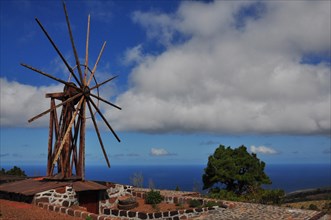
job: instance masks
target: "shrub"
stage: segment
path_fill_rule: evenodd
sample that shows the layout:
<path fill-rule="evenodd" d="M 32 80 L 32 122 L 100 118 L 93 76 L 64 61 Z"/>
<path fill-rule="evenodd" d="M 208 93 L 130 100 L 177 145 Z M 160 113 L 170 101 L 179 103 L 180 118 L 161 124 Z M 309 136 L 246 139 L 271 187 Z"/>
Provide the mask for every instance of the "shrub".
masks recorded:
<path fill-rule="evenodd" d="M 318 210 L 318 207 L 314 204 L 310 204 L 309 207 L 310 210 Z"/>
<path fill-rule="evenodd" d="M 205 205 L 205 207 L 208 207 L 219 206 L 220 204 L 214 201 L 208 201 Z"/>
<path fill-rule="evenodd" d="M 276 189 L 278 190 L 264 190 L 260 193 L 262 194 L 261 196 L 260 203 L 265 204 L 276 204 L 278 205 L 282 203 L 284 198 L 285 192 L 282 190 Z"/>
<path fill-rule="evenodd" d="M 146 193 L 145 202 L 147 204 L 151 204 L 153 205 L 158 204 L 162 202 L 164 198 L 160 193 L 160 191 L 156 191 L 152 190 Z"/>
<path fill-rule="evenodd" d="M 193 208 L 200 207 L 202 205 L 202 201 L 196 200 L 190 200 L 189 205 L 192 209 Z"/>

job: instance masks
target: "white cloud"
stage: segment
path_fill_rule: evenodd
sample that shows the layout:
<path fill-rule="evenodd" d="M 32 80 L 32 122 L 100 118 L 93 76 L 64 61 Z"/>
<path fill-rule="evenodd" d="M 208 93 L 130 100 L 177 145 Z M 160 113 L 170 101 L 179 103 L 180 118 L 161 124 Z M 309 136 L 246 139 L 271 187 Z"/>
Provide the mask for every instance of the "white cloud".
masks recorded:
<path fill-rule="evenodd" d="M 330 134 L 330 67 L 322 63 L 317 65 L 302 64 L 300 61 L 303 55 L 311 53 L 330 53 L 330 2 L 326 1 L 262 2 L 263 6 L 259 18 L 244 18 L 243 27 L 236 28 L 236 15 L 242 8 L 255 4 L 249 1 L 216 1 L 211 3 L 197 2 L 182 2 L 177 10 L 171 14 L 138 11 L 133 14 L 133 20 L 146 29 L 147 35 L 165 46 L 164 51 L 156 55 L 154 51 L 147 54 L 143 47 L 144 43 L 127 50 L 125 54 L 126 61 L 135 65 L 130 74 L 129 81 L 130 88 L 125 92 L 117 96 L 115 103 L 124 109 L 119 111 L 107 107 L 105 114 L 115 129 L 148 132 L 207 132 L 220 134 L 227 133 Z M 59 85 L 47 87 L 35 87 L 8 81 L 1 77 L 1 126 L 27 126 L 27 119 L 49 108 L 49 100 L 43 97 L 46 92 L 62 91 L 63 87 Z M 104 87 L 100 94 L 107 99 L 113 98 L 108 94 L 117 94 L 113 87 Z M 32 124 L 32 126 L 48 126 L 48 117 L 45 116 Z M 100 104 L 101 109 L 105 109 L 105 105 Z"/>
<path fill-rule="evenodd" d="M 125 51 L 124 60 L 124 64 L 138 63 L 142 61 L 143 59 L 142 49 L 142 45 L 140 44 L 132 48 Z"/>
<path fill-rule="evenodd" d="M 174 14 L 158 14 L 154 12 L 136 12 L 133 17 L 134 21 L 146 28 L 147 34 L 154 39 L 161 39 L 166 48 L 164 52 L 156 55 L 148 54 L 142 57 L 138 56 L 140 60 L 132 71 L 130 77 L 130 89 L 118 97 L 116 102 L 124 108 L 121 112 L 106 113 L 119 129 L 152 132 L 200 132 L 223 133 L 243 133 L 328 134 L 330 130 L 330 67 L 322 63 L 317 65 L 301 64 L 301 59 L 304 54 L 325 52 L 330 46 L 330 1 L 302 2 L 263 2 L 265 7 L 258 19 L 246 19 L 244 28 L 236 29 L 234 16 L 243 6 L 247 7 L 251 2 L 216 1 L 211 3 L 193 2 L 184 2 Z M 185 41 L 175 41 L 178 35 L 187 37 Z"/>
<path fill-rule="evenodd" d="M 171 153 L 170 153 L 166 150 L 162 148 L 151 148 L 150 153 L 151 156 L 165 156 L 176 155 Z"/>
<path fill-rule="evenodd" d="M 45 97 L 45 93 L 59 92 L 63 92 L 63 85 L 61 84 L 38 87 L 19 83 L 15 81 L 9 81 L 5 78 L 0 78 L 0 110 L 1 114 L 0 119 L 0 125 L 3 127 L 49 127 L 49 113 L 28 124 L 28 120 L 42 112 L 48 110 L 50 107 L 50 99 Z M 116 89 L 113 82 L 109 82 L 100 89 L 100 96 L 108 101 L 115 92 L 116 94 Z M 114 108 L 100 101 L 99 103 L 95 98 L 94 101 L 101 111 L 105 108 L 113 110 Z M 88 109 L 86 124 L 87 128 L 94 128 L 90 114 Z M 103 121 L 97 117 L 96 118 L 99 129 L 107 129 Z M 61 107 L 57 107 L 58 116 L 61 112 Z M 93 109 L 94 114 L 98 113 Z M 95 91 L 94 94 L 98 94 Z M 61 102 L 56 102 L 57 104 Z"/>
<path fill-rule="evenodd" d="M 48 126 L 49 117 L 46 115 L 36 120 L 32 123 L 28 125 L 28 120 L 34 116 L 50 108 L 49 99 L 45 98 L 45 94 L 53 92 L 59 92 L 63 90 L 63 85 L 56 85 L 37 87 L 22 84 L 13 81 L 9 81 L 5 78 L 0 78 L 0 83 L 1 87 L 0 94 L 0 113 L 1 111 L 0 122 L 1 126 L 9 126 L 7 127 L 16 126 Z"/>
<path fill-rule="evenodd" d="M 276 154 L 280 153 L 278 152 L 274 149 L 270 147 L 263 146 L 259 146 L 257 147 L 253 145 L 250 148 L 251 152 L 253 153 L 270 154 Z"/>

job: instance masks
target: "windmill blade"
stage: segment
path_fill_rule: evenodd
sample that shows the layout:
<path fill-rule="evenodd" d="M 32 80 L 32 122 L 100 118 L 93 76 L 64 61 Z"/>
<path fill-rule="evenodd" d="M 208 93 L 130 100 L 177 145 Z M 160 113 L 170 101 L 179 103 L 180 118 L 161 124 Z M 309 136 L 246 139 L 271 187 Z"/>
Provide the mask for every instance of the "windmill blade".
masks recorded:
<path fill-rule="evenodd" d="M 110 130 L 117 140 L 119 143 L 120 141 L 120 140 L 116 133 L 115 132 L 109 124 L 99 109 L 91 98 L 89 98 L 89 100 L 99 114 Z"/>
<path fill-rule="evenodd" d="M 78 119 L 76 125 L 74 125 L 74 135 L 71 141 L 72 143 L 72 153 L 71 170 L 73 166 L 74 163 L 76 168 L 77 166 L 77 142 L 78 134 L 80 129 L 80 125 L 81 123 L 82 117 L 78 117 Z"/>
<path fill-rule="evenodd" d="M 92 119 L 94 125 L 99 141 L 100 144 L 105 158 L 108 166 L 110 169 L 110 164 L 105 150 L 104 147 L 101 137 L 96 121 L 93 113 L 92 108 L 88 100 L 87 103 Z"/>
<path fill-rule="evenodd" d="M 88 68 L 88 57 L 89 41 L 90 25 L 90 13 L 88 16 L 87 30 L 86 43 L 85 59 L 85 67 L 83 80 L 83 84 L 86 85 L 86 79 Z"/>
<path fill-rule="evenodd" d="M 38 24 L 41 28 L 52 45 L 58 54 L 61 58 L 64 63 L 69 71 L 73 76 L 78 84 L 79 84 L 81 88 L 82 87 L 81 83 L 78 79 L 74 73 L 73 69 L 70 66 L 64 57 L 55 44 L 49 35 L 40 22 L 36 17 L 35 20 L 36 20 Z"/>
<path fill-rule="evenodd" d="M 76 64 L 79 74 L 81 83 L 82 81 L 83 83 L 83 78 L 81 69 L 79 60 L 77 52 L 75 46 L 72 32 L 69 20 L 68 14 L 67 12 L 65 3 L 63 1 L 63 6 L 65 14 L 67 24 L 70 37 L 70 42 L 71 40 L 72 47 L 74 54 L 76 62 Z"/>
<path fill-rule="evenodd" d="M 102 98 L 91 93 L 90 92 L 90 96 L 91 96 L 98 99 L 99 100 L 104 102 L 120 110 L 122 110 L 121 107 L 118 106 Z"/>
<path fill-rule="evenodd" d="M 77 89 L 81 91 L 81 89 L 73 85 L 72 84 L 65 81 L 59 78 L 53 76 L 49 74 L 35 68 L 26 64 L 22 63 L 21 64 L 21 65 L 29 69 L 39 73 L 54 80 L 66 85 Z"/>
<path fill-rule="evenodd" d="M 82 93 L 79 93 L 74 96 L 68 99 L 53 107 L 39 114 L 28 120 L 29 124 L 30 123 L 35 120 L 50 112 L 59 107 L 67 103 L 72 101 L 82 95 Z"/>
<path fill-rule="evenodd" d="M 82 103 L 84 99 L 84 96 L 82 96 L 73 115 L 65 133 L 61 142 L 61 144 L 58 149 L 57 153 L 56 153 L 52 164 L 55 165 L 59 157 L 65 143 L 68 138 L 70 133 L 71 133 L 71 129 L 74 122 L 77 114 L 80 109 Z"/>
<path fill-rule="evenodd" d="M 88 87 L 94 75 L 99 61 L 101 57 L 106 44 L 106 41 L 105 41 L 98 56 L 97 60 L 94 66 L 91 74 L 89 79 L 87 83 L 87 85 Z"/>
<path fill-rule="evenodd" d="M 98 84 L 91 88 L 90 87 L 90 91 L 96 88 L 98 88 L 104 84 L 118 77 L 118 76 L 119 75 L 115 76 L 103 82 Z"/>

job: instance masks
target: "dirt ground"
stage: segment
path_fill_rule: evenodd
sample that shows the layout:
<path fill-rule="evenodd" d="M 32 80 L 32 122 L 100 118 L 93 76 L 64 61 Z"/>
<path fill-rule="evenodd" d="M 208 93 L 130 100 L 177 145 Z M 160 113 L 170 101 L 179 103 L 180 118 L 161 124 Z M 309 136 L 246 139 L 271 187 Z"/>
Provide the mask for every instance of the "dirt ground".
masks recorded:
<path fill-rule="evenodd" d="M 145 204 L 145 200 L 141 198 L 136 198 L 139 205 L 135 208 L 130 210 L 130 211 L 141 212 L 149 213 L 154 212 L 162 212 L 175 210 L 186 209 L 189 207 L 187 204 L 182 205 L 178 205 L 171 203 L 167 203 L 163 202 L 153 207 L 153 206 L 149 204 Z"/>
<path fill-rule="evenodd" d="M 48 211 L 34 205 L 6 200 L 4 200 L 0 199 L 0 219 L 3 220 L 44 220 L 42 219 L 51 220 L 81 220 L 81 218 L 78 218 L 66 215 L 65 214 Z"/>

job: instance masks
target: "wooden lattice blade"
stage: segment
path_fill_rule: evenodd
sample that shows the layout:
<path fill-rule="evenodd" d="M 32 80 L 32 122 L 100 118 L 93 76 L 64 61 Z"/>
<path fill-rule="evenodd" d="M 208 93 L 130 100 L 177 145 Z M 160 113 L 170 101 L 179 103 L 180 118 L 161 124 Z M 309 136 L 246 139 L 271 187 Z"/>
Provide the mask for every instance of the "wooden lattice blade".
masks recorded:
<path fill-rule="evenodd" d="M 87 83 L 87 85 L 88 87 L 94 75 L 99 61 L 101 57 L 106 44 L 106 41 L 105 41 L 102 47 L 97 59 L 95 64 L 92 70 L 92 72 Z"/>
<path fill-rule="evenodd" d="M 112 80 L 118 77 L 118 75 L 113 77 L 110 78 L 110 79 L 103 81 L 105 82 L 99 83 L 93 87 L 89 89 L 92 90 L 98 88 L 104 84 L 107 83 Z"/>
<path fill-rule="evenodd" d="M 77 89 L 80 90 L 80 89 L 76 87 L 76 86 L 61 79 L 53 76 L 50 74 L 44 72 L 38 69 L 23 63 L 21 63 L 21 65 L 29 69 L 41 74 L 54 80 L 66 85 Z"/>
<path fill-rule="evenodd" d="M 81 88 L 82 86 L 82 85 L 80 81 L 78 79 L 73 70 L 64 57 L 51 38 L 45 29 L 42 25 L 40 21 L 36 18 L 35 19 L 42 30 L 54 48 L 66 66 L 69 71 L 73 76 L 78 84 L 79 84 Z"/>
<path fill-rule="evenodd" d="M 122 110 L 121 107 L 118 106 L 102 98 L 91 93 L 90 92 L 90 96 L 94 97 L 95 98 L 108 104 L 120 110 Z"/>
<path fill-rule="evenodd" d="M 88 60 L 89 42 L 90 26 L 90 13 L 88 16 L 87 29 L 86 44 L 85 59 L 85 67 L 83 80 L 83 84 L 86 85 L 86 78 L 88 70 Z"/>
<path fill-rule="evenodd" d="M 88 100 L 87 103 L 91 116 L 95 129 L 96 132 L 98 137 L 99 141 L 101 147 L 105 158 L 107 163 L 108 167 L 110 167 L 110 164 L 105 150 L 104 147 L 101 137 L 96 121 L 94 116 L 92 108 Z"/>
<path fill-rule="evenodd" d="M 67 12 L 65 3 L 63 1 L 63 6 L 65 14 L 67 24 L 70 37 L 70 42 L 71 40 L 72 47 L 74 54 L 76 62 L 76 64 L 79 74 L 80 77 L 80 81 L 83 82 L 83 78 L 80 64 L 79 59 L 75 46 L 72 32 L 69 20 L 68 14 Z"/>
<path fill-rule="evenodd" d="M 72 101 L 82 95 L 82 93 L 79 93 L 74 96 L 68 99 L 53 107 L 39 114 L 28 120 L 29 124 L 30 123 L 35 120 L 50 112 L 59 107 L 67 103 Z"/>
<path fill-rule="evenodd" d="M 108 122 L 99 109 L 91 98 L 89 98 L 90 103 L 92 104 L 95 109 L 99 114 L 110 130 L 117 140 L 119 142 L 121 141 L 115 132 L 109 124 Z"/>

